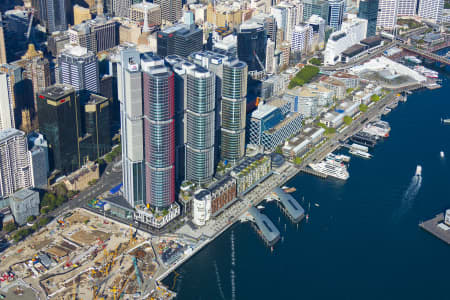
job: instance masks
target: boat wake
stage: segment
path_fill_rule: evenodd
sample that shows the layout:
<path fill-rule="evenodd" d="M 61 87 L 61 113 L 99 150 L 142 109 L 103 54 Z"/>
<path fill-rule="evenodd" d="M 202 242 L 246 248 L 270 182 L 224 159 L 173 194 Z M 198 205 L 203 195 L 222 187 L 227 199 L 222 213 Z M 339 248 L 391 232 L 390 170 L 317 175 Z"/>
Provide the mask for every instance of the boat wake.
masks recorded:
<path fill-rule="evenodd" d="M 232 297 L 231 299 L 235 300 L 236 298 L 236 292 L 235 279 L 235 275 L 234 268 L 236 264 L 235 255 L 235 242 L 234 231 L 231 231 L 231 237 L 230 235 L 231 243 L 231 263 L 232 267 L 230 271 L 231 287 L 231 293 Z"/>
<path fill-rule="evenodd" d="M 408 187 L 403 196 L 400 208 L 399 209 L 395 214 L 393 218 L 398 219 L 401 217 L 411 208 L 418 193 L 421 187 L 422 183 L 422 176 L 415 174 L 417 175 L 414 175 Z"/>
<path fill-rule="evenodd" d="M 225 300 L 225 296 L 223 290 L 221 281 L 216 261 L 214 261 L 215 274 L 216 274 L 217 283 L 219 291 L 220 294 L 222 299 Z"/>

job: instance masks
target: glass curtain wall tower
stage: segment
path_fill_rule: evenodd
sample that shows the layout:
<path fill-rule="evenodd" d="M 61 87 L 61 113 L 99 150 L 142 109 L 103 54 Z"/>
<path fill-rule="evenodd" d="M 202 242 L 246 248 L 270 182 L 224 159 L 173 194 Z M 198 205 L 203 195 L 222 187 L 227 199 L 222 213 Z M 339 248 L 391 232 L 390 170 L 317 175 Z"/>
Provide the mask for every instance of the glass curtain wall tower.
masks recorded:
<path fill-rule="evenodd" d="M 233 163 L 238 161 L 245 155 L 245 137 L 246 115 L 247 78 L 248 72 L 248 68 L 245 62 L 237 60 L 224 63 L 223 69 L 222 90 L 221 115 L 221 159 Z"/>

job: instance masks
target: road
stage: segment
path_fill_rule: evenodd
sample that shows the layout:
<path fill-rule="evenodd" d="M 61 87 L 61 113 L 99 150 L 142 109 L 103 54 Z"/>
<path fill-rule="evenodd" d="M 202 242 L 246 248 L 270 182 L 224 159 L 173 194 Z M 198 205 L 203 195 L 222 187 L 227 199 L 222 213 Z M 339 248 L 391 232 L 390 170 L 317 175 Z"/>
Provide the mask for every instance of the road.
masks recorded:
<path fill-rule="evenodd" d="M 93 198 L 107 191 L 116 186 L 122 182 L 122 175 L 121 168 L 114 168 L 114 165 L 119 162 L 115 161 L 109 164 L 108 164 L 98 182 L 94 185 L 88 188 L 81 192 L 75 197 L 49 213 L 50 216 L 55 217 L 59 215 L 64 212 L 69 211 L 75 208 L 82 207 L 84 203 Z"/>

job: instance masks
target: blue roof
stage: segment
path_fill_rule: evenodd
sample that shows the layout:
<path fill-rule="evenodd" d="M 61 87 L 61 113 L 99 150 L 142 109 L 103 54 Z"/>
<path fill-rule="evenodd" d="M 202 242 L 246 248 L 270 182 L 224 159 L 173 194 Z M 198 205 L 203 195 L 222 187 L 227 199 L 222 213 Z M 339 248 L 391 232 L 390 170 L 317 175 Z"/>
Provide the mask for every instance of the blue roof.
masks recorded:
<path fill-rule="evenodd" d="M 114 187 L 110 190 L 110 193 L 113 194 L 117 193 L 121 188 L 123 184 L 124 183 L 120 183 L 120 184 Z"/>
<path fill-rule="evenodd" d="M 293 196 L 287 193 L 283 190 L 278 187 L 274 189 L 274 191 L 277 195 L 279 197 L 280 201 L 283 205 L 291 217 L 293 221 L 298 222 L 304 217 L 305 210 L 304 212 L 304 210 L 299 203 L 295 200 Z"/>

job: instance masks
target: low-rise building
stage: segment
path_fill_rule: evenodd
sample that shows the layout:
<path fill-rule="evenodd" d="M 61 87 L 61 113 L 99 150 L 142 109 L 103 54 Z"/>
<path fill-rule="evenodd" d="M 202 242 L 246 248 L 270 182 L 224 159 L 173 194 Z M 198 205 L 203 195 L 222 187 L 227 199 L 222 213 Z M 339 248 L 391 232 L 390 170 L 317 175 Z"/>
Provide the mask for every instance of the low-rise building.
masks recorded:
<path fill-rule="evenodd" d="M 282 148 L 283 155 L 292 159 L 296 157 L 300 157 L 307 153 L 311 147 L 311 142 L 308 138 L 296 136 L 288 141 L 287 140 Z"/>
<path fill-rule="evenodd" d="M 351 117 L 355 115 L 359 110 L 359 104 L 351 101 L 345 101 L 341 103 L 336 107 L 336 111 L 337 111 L 344 114 L 345 116 L 349 116 Z"/>
<path fill-rule="evenodd" d="M 230 176 L 224 176 L 226 177 L 213 184 L 208 188 L 211 194 L 211 213 L 213 217 L 219 214 L 227 207 L 233 203 L 237 200 L 236 193 L 237 192 L 236 187 L 236 179 Z"/>
<path fill-rule="evenodd" d="M 196 192 L 193 197 L 192 212 L 192 221 L 195 225 L 200 226 L 204 226 L 211 216 L 211 192 L 205 189 L 201 189 Z"/>
<path fill-rule="evenodd" d="M 238 197 L 247 193 L 271 174 L 271 160 L 270 156 L 266 156 L 262 154 L 258 154 L 253 157 L 249 157 L 245 158 L 242 162 L 231 171 L 230 175 L 236 179 L 237 191 Z"/>
<path fill-rule="evenodd" d="M 346 87 L 346 89 L 350 88 L 354 89 L 358 87 L 359 85 L 359 77 L 355 75 L 348 73 L 340 71 L 333 73 L 330 77 L 338 80 L 344 83 Z"/>
<path fill-rule="evenodd" d="M 39 194 L 37 191 L 30 189 L 22 189 L 9 196 L 9 204 L 16 223 L 20 225 L 24 225 L 27 221 L 27 218 L 31 216 L 39 216 L 39 205 L 40 203 Z"/>
<path fill-rule="evenodd" d="M 85 189 L 94 181 L 98 180 L 100 176 L 99 169 L 98 165 L 92 162 L 85 165 L 81 168 L 63 179 L 63 182 L 68 190 L 75 191 L 80 191 Z"/>
<path fill-rule="evenodd" d="M 325 124 L 325 126 L 332 128 L 336 128 L 340 126 L 343 122 L 344 114 L 336 112 L 328 112 L 322 117 L 321 122 L 321 123 Z"/>
<path fill-rule="evenodd" d="M 341 100 L 345 98 L 346 92 L 346 85 L 341 81 L 331 77 L 325 76 L 320 79 L 320 84 L 327 88 L 328 89 L 334 91 L 335 97 L 339 100 Z"/>

